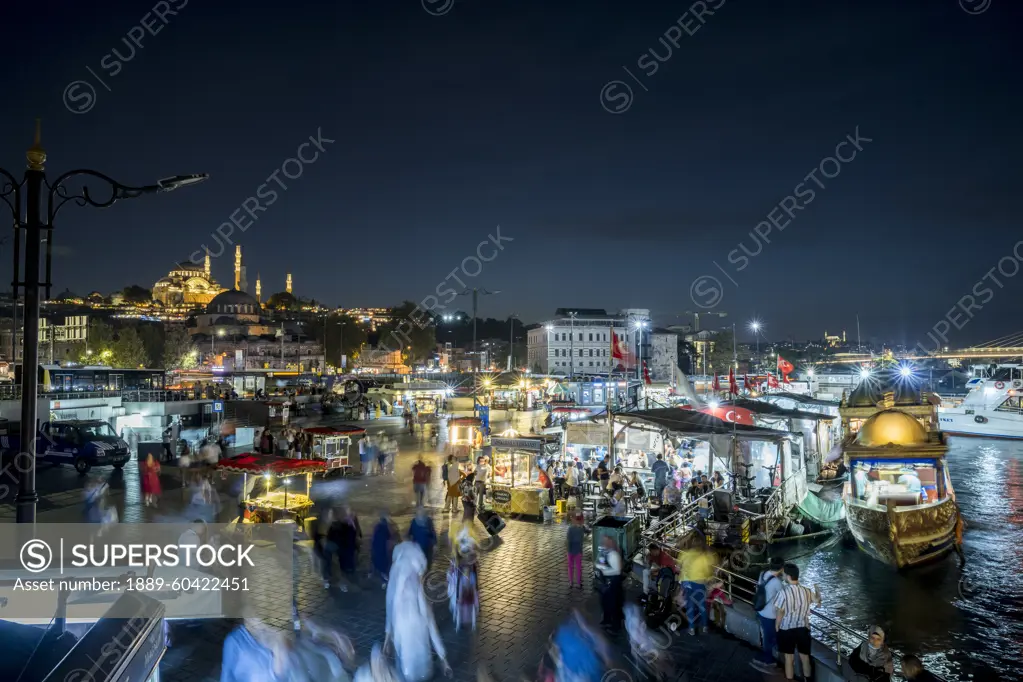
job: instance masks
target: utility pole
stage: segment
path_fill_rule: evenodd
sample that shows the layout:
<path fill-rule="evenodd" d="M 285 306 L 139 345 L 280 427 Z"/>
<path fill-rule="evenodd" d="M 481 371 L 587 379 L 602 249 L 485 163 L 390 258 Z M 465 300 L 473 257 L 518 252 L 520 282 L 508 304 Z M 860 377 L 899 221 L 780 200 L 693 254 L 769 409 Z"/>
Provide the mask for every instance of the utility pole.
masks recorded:
<path fill-rule="evenodd" d="M 574 380 L 574 365 L 575 361 L 574 348 L 574 320 L 577 313 L 573 311 L 569 312 L 570 320 L 570 380 Z"/>
<path fill-rule="evenodd" d="M 462 290 L 459 295 L 472 295 L 473 323 L 473 342 L 472 346 L 473 360 L 472 364 L 473 374 L 473 389 L 474 407 L 478 402 L 478 383 L 479 365 L 477 345 L 477 326 L 478 298 L 479 294 L 488 295 L 494 295 L 500 293 L 500 291 L 491 292 L 485 289 L 475 288 Z"/>
<path fill-rule="evenodd" d="M 856 317 L 857 331 L 857 351 L 862 352 L 861 340 L 860 331 L 860 326 L 859 317 L 857 313 Z"/>
<path fill-rule="evenodd" d="M 510 372 L 513 367 L 514 330 L 514 321 L 517 315 L 513 313 L 509 318 L 510 325 L 508 365 L 506 369 Z"/>

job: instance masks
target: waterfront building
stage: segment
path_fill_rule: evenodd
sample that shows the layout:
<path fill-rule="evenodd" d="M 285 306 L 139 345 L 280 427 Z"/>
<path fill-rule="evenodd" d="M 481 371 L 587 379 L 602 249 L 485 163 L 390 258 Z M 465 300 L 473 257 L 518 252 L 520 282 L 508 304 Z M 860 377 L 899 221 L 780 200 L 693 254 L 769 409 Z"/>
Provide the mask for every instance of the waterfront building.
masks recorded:
<path fill-rule="evenodd" d="M 613 369 L 610 349 L 612 330 L 640 358 L 648 358 L 650 354 L 650 324 L 649 311 L 645 309 L 627 309 L 611 315 L 605 309 L 558 308 L 554 318 L 527 332 L 527 365 L 530 370 L 543 374 L 569 376 L 605 375 Z"/>
<path fill-rule="evenodd" d="M 195 306 L 206 305 L 224 289 L 212 278 L 210 257 L 208 251 L 202 266 L 190 262 L 178 263 L 166 276 L 155 283 L 153 289 L 153 299 L 166 307 Z M 240 270 L 236 270 L 236 277 L 240 277 Z M 240 250 L 236 257 L 240 258 Z M 99 300 L 102 304 L 102 295 Z"/>

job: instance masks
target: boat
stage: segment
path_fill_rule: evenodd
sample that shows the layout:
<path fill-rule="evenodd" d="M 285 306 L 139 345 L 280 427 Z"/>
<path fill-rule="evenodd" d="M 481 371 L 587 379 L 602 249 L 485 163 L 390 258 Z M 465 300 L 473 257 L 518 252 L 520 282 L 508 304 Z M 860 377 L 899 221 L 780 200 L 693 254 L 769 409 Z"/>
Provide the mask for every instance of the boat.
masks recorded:
<path fill-rule="evenodd" d="M 945 434 L 1018 439 L 1023 438 L 1023 365 L 998 365 L 988 376 L 971 379 L 967 386 L 970 391 L 959 405 L 949 404 L 938 408 L 938 427 Z"/>
<path fill-rule="evenodd" d="M 947 447 L 943 434 L 926 428 L 913 416 L 899 409 L 882 409 L 864 421 L 853 438 L 843 445 L 844 464 L 852 474 L 843 491 L 847 525 L 859 548 L 875 559 L 893 567 L 903 569 L 939 559 L 958 547 L 961 535 L 960 518 L 946 459 Z"/>

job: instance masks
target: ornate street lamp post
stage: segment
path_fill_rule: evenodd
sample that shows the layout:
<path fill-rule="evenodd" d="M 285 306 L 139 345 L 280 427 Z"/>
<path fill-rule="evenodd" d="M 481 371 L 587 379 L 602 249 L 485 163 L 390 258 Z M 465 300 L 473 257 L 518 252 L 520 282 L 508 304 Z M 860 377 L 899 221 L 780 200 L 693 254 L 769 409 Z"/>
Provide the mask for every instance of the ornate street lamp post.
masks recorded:
<path fill-rule="evenodd" d="M 99 208 L 107 208 L 119 200 L 143 195 L 170 191 L 206 180 L 207 174 L 175 176 L 144 187 L 128 187 L 97 171 L 85 169 L 69 171 L 50 183 L 45 176 L 46 153 L 41 144 L 41 126 L 37 119 L 34 144 L 26 153 L 27 169 L 21 182 L 9 172 L 0 167 L 0 197 L 11 209 L 14 229 L 13 272 L 14 301 L 18 300 L 19 287 L 24 287 L 24 298 L 22 382 L 21 437 L 23 453 L 29 456 L 27 467 L 19 467 L 19 490 L 16 500 L 16 522 L 21 523 L 34 523 L 38 498 L 35 483 L 38 371 L 38 329 L 40 313 L 40 287 L 45 287 L 45 295 L 49 299 L 51 287 L 52 232 L 54 219 L 61 208 L 71 200 L 79 206 L 90 205 Z M 85 182 L 97 180 L 106 185 L 98 199 L 86 184 L 76 193 L 66 187 L 66 182 L 85 176 Z M 40 243 L 46 240 L 46 261 L 45 280 L 40 282 Z M 24 279 L 21 279 L 20 258 L 22 230 L 25 237 L 25 256 Z"/>

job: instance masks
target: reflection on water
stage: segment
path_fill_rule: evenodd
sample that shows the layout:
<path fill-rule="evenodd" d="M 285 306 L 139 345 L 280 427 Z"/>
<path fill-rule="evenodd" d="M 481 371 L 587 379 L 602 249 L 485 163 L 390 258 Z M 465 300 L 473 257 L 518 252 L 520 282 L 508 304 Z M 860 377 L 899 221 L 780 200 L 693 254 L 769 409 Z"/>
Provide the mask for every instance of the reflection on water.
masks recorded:
<path fill-rule="evenodd" d="M 888 632 L 894 647 L 901 652 L 921 655 L 927 668 L 952 680 L 1020 679 L 1019 665 L 1023 652 L 1023 489 L 1023 442 L 952 437 L 948 457 L 958 503 L 967 523 L 965 538 L 966 566 L 961 569 L 955 554 L 930 566 L 899 572 L 869 558 L 852 545 L 838 545 L 799 561 L 808 585 L 819 583 L 824 595 L 824 612 L 865 631 L 871 624 L 879 624 Z"/>

